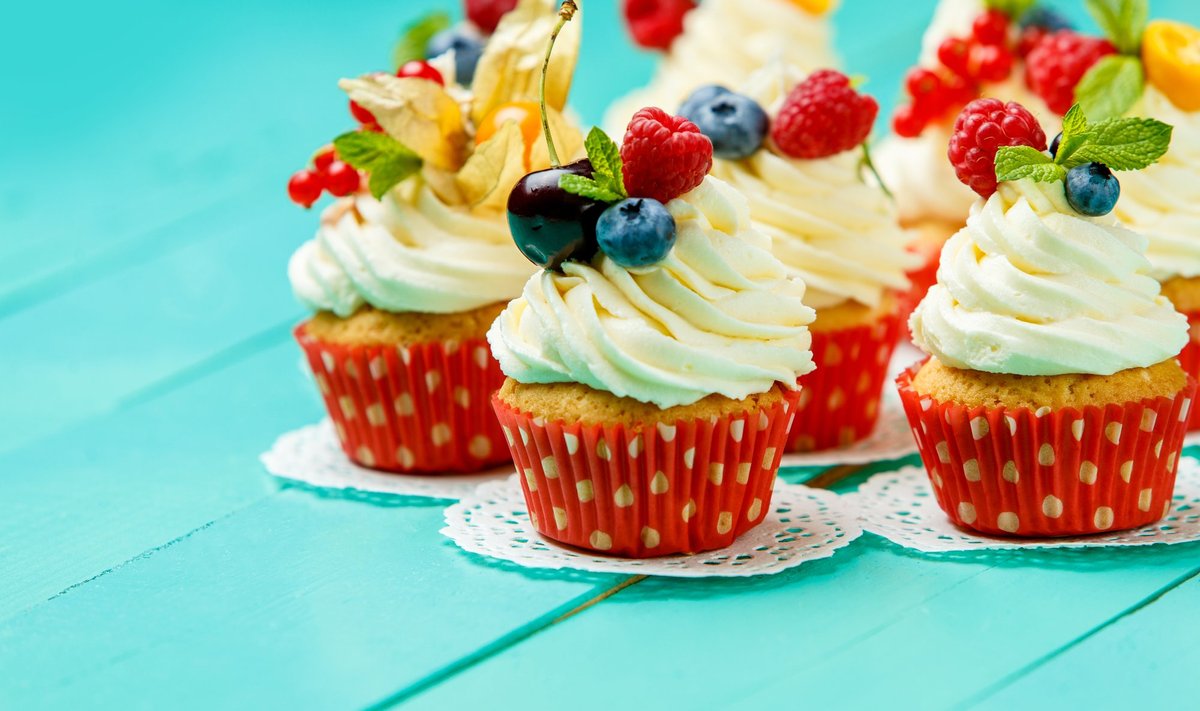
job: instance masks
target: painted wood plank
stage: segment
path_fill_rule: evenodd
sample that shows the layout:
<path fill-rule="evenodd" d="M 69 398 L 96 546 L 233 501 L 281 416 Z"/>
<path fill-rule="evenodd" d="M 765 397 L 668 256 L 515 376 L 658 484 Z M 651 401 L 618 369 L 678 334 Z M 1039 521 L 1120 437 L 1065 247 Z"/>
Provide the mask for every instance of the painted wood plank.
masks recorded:
<path fill-rule="evenodd" d="M 1142 608 L 1133 610 L 1056 654 L 1017 678 L 1005 680 L 999 688 L 986 689 L 972 699 L 974 708 L 982 709 L 1147 708 L 1193 708 L 1200 696 L 1200 620 L 1200 568 Z"/>

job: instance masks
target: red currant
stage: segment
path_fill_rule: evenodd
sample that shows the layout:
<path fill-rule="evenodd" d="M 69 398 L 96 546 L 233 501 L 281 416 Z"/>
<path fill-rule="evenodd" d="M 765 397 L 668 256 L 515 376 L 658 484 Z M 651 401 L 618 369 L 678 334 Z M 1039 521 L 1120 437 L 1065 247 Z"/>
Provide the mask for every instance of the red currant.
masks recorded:
<path fill-rule="evenodd" d="M 439 71 L 426 61 L 414 60 L 404 64 L 397 72 L 396 76 L 402 78 L 420 78 L 435 82 L 440 85 L 444 86 L 444 79 Z"/>
<path fill-rule="evenodd" d="M 953 73 L 963 77 L 969 77 L 970 46 L 966 41 L 956 38 L 948 38 L 938 47 L 937 55 L 940 62 Z"/>
<path fill-rule="evenodd" d="M 324 179 L 314 171 L 306 170 L 301 170 L 292 175 L 287 186 L 289 198 L 294 202 L 306 208 L 311 207 L 320 197 L 324 189 Z"/>
<path fill-rule="evenodd" d="M 913 105 L 902 105 L 895 110 L 892 123 L 893 129 L 896 134 L 905 138 L 917 138 L 922 132 L 928 123 L 915 110 Z"/>
<path fill-rule="evenodd" d="M 1043 27 L 1031 26 L 1023 30 L 1018 41 L 1017 51 L 1018 55 L 1022 58 L 1026 57 L 1048 33 Z"/>
<path fill-rule="evenodd" d="M 1009 19 L 1005 14 L 992 8 L 977 16 L 973 21 L 972 30 L 973 35 L 982 45 L 1002 45 L 1006 43 L 1009 29 Z"/>
<path fill-rule="evenodd" d="M 906 76 L 905 83 L 909 95 L 915 98 L 936 93 L 942 90 L 942 80 L 935 72 L 921 67 L 917 67 L 910 70 Z"/>
<path fill-rule="evenodd" d="M 330 193 L 337 197 L 342 197 L 350 194 L 358 190 L 361 184 L 361 177 L 357 170 L 345 162 L 335 160 L 329 167 L 326 177 L 326 186 Z"/>
<path fill-rule="evenodd" d="M 336 160 L 336 154 L 335 149 L 331 146 L 327 146 L 316 153 L 313 159 L 314 170 L 318 173 L 323 174 L 327 174 L 331 165 Z"/>
<path fill-rule="evenodd" d="M 349 103 L 349 110 L 354 119 L 364 126 L 376 125 L 377 123 L 373 114 L 359 105 L 352 100 Z"/>
<path fill-rule="evenodd" d="M 971 59 L 972 74 L 984 82 L 1001 82 L 1008 78 L 1013 69 L 1014 63 L 1013 55 L 1004 47 L 996 45 L 981 45 L 973 48 Z"/>
<path fill-rule="evenodd" d="M 978 85 L 959 76 L 955 76 L 945 80 L 945 90 L 948 101 L 948 105 L 957 106 L 964 106 L 979 97 L 980 91 Z"/>

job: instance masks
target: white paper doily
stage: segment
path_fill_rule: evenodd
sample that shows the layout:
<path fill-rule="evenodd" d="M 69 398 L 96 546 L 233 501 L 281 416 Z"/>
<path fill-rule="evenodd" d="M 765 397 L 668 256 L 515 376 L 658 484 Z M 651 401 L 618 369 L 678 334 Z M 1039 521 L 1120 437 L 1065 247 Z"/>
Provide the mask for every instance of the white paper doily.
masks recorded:
<path fill-rule="evenodd" d="M 853 514 L 834 493 L 776 481 L 770 512 L 760 525 L 743 535 L 729 548 L 688 556 L 674 556 L 635 560 L 606 557 L 566 548 L 543 539 L 532 527 L 516 475 L 511 480 L 481 485 L 474 494 L 445 509 L 446 526 L 440 531 L 466 551 L 532 568 L 679 577 L 745 577 L 778 573 L 811 561 L 827 558 L 863 534 Z"/>
<path fill-rule="evenodd" d="M 280 436 L 270 450 L 261 455 L 260 459 L 270 474 L 280 478 L 303 483 L 320 488 L 457 500 L 469 494 L 482 484 L 505 479 L 513 473 L 513 467 L 508 465 L 482 473 L 466 475 L 417 475 L 384 473 L 358 466 L 349 460 L 340 447 L 331 422 L 326 419 L 319 423 L 301 428 Z"/>
<path fill-rule="evenodd" d="M 1186 543 L 1200 541 L 1200 462 L 1184 456 L 1180 461 L 1173 506 L 1167 517 L 1157 523 L 1135 530 L 1070 538 L 1044 539 L 997 538 L 966 531 L 955 526 L 938 506 L 925 471 L 921 467 L 910 466 L 874 475 L 859 488 L 858 492 L 844 497 L 849 505 L 858 509 L 863 528 L 902 546 L 924 552 L 933 553 L 979 550 L 1003 550 L 1132 546 Z"/>
<path fill-rule="evenodd" d="M 804 453 L 789 453 L 782 456 L 781 467 L 802 467 L 862 464 L 898 459 L 916 453 L 918 449 L 897 391 L 890 381 L 885 388 L 879 420 L 870 437 L 844 448 Z"/>

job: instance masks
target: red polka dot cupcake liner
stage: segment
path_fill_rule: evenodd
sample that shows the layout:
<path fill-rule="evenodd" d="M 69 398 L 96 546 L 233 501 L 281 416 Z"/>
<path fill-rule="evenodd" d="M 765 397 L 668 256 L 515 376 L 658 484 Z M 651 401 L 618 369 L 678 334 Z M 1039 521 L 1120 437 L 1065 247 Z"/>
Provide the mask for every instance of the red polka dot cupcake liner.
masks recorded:
<path fill-rule="evenodd" d="M 824 332 L 812 332 L 812 349 L 816 370 L 800 378 L 801 390 L 796 419 L 788 441 L 788 452 L 809 452 L 845 447 L 870 436 L 878 420 L 883 390 L 886 384 L 889 365 L 902 325 L 898 313 L 871 325 Z"/>
<path fill-rule="evenodd" d="M 543 420 L 508 406 L 497 397 L 493 403 L 519 473 L 531 523 L 542 536 L 564 544 L 612 556 L 642 558 L 714 550 L 729 546 L 734 540 L 763 521 L 769 510 L 774 485 L 799 393 L 787 392 L 783 401 L 771 407 L 713 419 L 681 420 L 672 425 L 661 424 L 627 427 L 621 424 L 588 426 Z"/>
<path fill-rule="evenodd" d="M 1176 396 L 1081 409 L 971 408 L 920 396 L 911 385 L 919 364 L 899 376 L 897 384 L 938 504 L 956 525 L 990 535 L 1029 537 L 1077 536 L 1137 528 L 1161 519 L 1170 510 L 1179 458 L 1197 385 L 1193 377 Z"/>
<path fill-rule="evenodd" d="M 924 260 L 921 266 L 906 274 L 911 284 L 910 288 L 902 297 L 900 308 L 900 319 L 902 326 L 906 326 L 911 314 L 937 280 L 937 273 L 940 263 L 940 254 L 941 250 L 940 245 L 935 249 L 923 252 L 919 250 L 915 250 Z M 907 327 L 901 327 L 898 338 L 907 339 L 908 335 Z"/>
<path fill-rule="evenodd" d="M 1200 381 L 1200 312 L 1183 312 L 1187 318 L 1190 328 L 1190 340 L 1179 355 L 1178 359 L 1181 366 L 1189 375 Z M 1189 417 L 1189 431 L 1200 429 L 1200 407 L 1193 409 Z"/>
<path fill-rule="evenodd" d="M 485 341 L 480 339 L 401 346 L 349 346 L 323 342 L 308 334 L 304 323 L 293 331 L 310 365 L 345 454 L 359 465 L 388 472 L 430 474 L 475 472 L 510 461 L 509 452 L 489 401 L 505 380 Z"/>

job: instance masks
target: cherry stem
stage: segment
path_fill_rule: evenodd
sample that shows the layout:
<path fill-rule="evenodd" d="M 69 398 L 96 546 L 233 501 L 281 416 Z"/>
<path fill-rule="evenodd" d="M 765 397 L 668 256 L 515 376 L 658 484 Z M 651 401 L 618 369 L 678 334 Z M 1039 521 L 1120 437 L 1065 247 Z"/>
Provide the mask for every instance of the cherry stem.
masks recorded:
<path fill-rule="evenodd" d="M 862 163 L 873 175 L 882 191 L 888 198 L 895 199 L 894 195 L 884 181 L 873 162 L 869 146 L 869 140 L 865 140 L 862 145 Z"/>
<path fill-rule="evenodd" d="M 549 66 L 555 43 L 560 33 L 565 26 L 574 16 L 578 9 L 575 0 L 565 0 L 559 10 L 559 19 L 551 34 L 543 63 L 540 80 L 539 97 L 542 127 L 547 145 L 549 157 L 552 167 L 557 168 L 561 166 L 561 162 L 557 153 L 549 125 L 546 97 L 546 85 Z"/>

